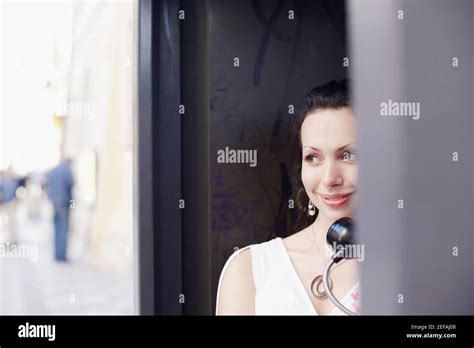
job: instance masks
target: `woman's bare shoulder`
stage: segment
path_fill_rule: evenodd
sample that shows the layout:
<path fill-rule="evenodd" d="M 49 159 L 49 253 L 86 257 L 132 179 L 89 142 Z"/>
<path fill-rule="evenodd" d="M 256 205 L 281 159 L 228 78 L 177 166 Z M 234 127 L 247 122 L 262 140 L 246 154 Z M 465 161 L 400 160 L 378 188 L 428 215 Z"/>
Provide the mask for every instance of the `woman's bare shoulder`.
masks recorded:
<path fill-rule="evenodd" d="M 222 272 L 218 291 L 217 306 L 217 315 L 228 314 L 254 314 L 254 306 L 255 288 L 252 271 L 252 259 L 250 247 L 247 247 L 232 254 L 225 266 Z"/>

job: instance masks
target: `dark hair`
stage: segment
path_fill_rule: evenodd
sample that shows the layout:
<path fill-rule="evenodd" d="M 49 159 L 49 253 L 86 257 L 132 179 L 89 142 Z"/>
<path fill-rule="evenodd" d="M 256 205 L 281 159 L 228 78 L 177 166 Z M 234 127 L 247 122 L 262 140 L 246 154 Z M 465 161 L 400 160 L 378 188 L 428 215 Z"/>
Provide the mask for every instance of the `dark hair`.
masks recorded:
<path fill-rule="evenodd" d="M 345 79 L 338 81 L 331 81 L 323 85 L 314 88 L 307 93 L 301 109 L 298 114 L 293 130 L 292 135 L 293 149 L 292 153 L 297 154 L 294 159 L 291 175 L 293 191 L 293 196 L 297 209 L 297 216 L 293 231 L 294 233 L 310 225 L 315 220 L 318 215 L 318 209 L 313 217 L 308 215 L 308 208 L 309 198 L 305 191 L 301 178 L 302 160 L 301 126 L 307 116 L 317 110 L 334 109 L 338 109 L 350 106 L 350 98 L 348 88 L 349 82 Z"/>

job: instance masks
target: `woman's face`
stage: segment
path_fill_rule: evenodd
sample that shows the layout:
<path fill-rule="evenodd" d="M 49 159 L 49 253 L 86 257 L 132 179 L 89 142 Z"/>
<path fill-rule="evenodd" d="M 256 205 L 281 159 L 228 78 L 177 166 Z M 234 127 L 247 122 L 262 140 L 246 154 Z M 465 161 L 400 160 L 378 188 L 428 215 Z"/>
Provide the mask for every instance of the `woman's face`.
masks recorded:
<path fill-rule="evenodd" d="M 352 217 L 355 211 L 357 198 L 355 193 L 357 188 L 358 176 L 358 165 L 356 151 L 356 122 L 350 108 L 318 110 L 308 115 L 305 119 L 301 127 L 302 159 L 302 181 L 307 194 L 319 211 L 319 215 L 329 220 L 334 221 L 342 217 Z"/>

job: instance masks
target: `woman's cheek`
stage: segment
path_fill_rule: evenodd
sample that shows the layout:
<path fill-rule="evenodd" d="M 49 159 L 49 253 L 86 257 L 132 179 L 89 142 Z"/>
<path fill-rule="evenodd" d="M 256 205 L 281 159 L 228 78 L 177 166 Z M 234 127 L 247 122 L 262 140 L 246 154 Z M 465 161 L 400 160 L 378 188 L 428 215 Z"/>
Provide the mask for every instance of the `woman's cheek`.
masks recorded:
<path fill-rule="evenodd" d="M 354 186 L 357 186 L 358 184 L 359 175 L 359 171 L 358 167 L 354 166 L 355 167 L 351 168 L 348 170 L 346 178 L 349 183 Z"/>
<path fill-rule="evenodd" d="M 318 177 L 317 170 L 306 165 L 303 165 L 302 170 L 302 181 L 306 191 L 308 195 L 309 195 L 313 194 L 317 185 L 318 179 Z"/>

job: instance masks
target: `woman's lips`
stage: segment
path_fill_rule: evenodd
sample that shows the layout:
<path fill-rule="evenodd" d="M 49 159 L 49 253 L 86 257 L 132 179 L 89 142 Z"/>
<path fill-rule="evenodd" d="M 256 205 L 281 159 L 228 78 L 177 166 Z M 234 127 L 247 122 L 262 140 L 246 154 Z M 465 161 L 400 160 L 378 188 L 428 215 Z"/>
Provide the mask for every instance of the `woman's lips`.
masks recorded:
<path fill-rule="evenodd" d="M 336 194 L 328 195 L 320 194 L 322 197 L 326 205 L 333 208 L 341 207 L 342 206 L 348 202 L 349 198 L 353 193 L 352 191 L 352 193 L 340 194 Z"/>

